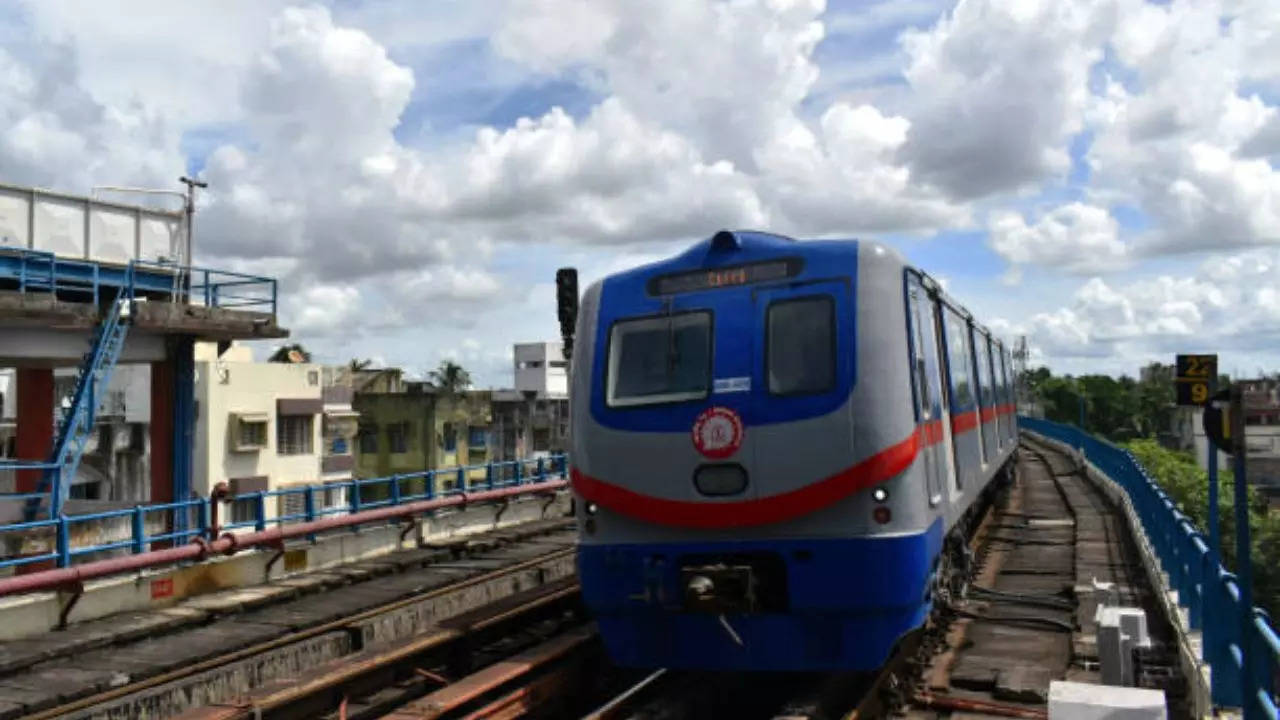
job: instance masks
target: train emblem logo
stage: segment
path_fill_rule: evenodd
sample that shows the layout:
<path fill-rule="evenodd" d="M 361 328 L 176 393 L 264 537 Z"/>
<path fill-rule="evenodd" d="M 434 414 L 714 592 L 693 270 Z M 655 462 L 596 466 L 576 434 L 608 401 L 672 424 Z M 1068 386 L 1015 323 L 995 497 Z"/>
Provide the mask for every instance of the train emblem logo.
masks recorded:
<path fill-rule="evenodd" d="M 719 405 L 705 410 L 697 417 L 692 428 L 692 438 L 695 448 L 703 455 L 712 459 L 724 459 L 734 454 L 741 446 L 743 434 L 743 427 L 741 419 L 737 413 L 731 409 Z"/>

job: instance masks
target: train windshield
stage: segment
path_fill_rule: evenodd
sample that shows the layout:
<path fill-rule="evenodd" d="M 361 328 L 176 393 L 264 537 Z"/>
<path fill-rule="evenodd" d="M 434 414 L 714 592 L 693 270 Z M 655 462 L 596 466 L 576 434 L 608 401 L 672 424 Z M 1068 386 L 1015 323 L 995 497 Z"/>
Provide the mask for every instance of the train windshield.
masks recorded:
<path fill-rule="evenodd" d="M 711 369 L 711 313 L 703 311 L 618 321 L 612 328 L 609 346 L 607 394 L 608 405 L 616 407 L 676 402 L 705 398 L 709 392 Z"/>

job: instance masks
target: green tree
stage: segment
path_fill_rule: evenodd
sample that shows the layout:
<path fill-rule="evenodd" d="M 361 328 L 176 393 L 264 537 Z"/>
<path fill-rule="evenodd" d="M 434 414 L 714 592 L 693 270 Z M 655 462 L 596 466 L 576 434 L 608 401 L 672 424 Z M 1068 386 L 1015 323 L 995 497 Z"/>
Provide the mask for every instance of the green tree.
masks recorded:
<path fill-rule="evenodd" d="M 433 385 L 451 395 L 459 394 L 470 388 L 472 384 L 471 374 L 453 360 L 442 360 L 437 369 L 430 371 L 428 375 L 430 381 Z"/>
<path fill-rule="evenodd" d="M 304 362 L 310 362 L 312 355 L 302 345 L 295 343 L 282 346 L 276 349 L 272 355 L 268 358 L 269 362 L 283 363 Z"/>
<path fill-rule="evenodd" d="M 373 363 L 373 359 L 365 359 L 353 358 L 348 363 L 348 369 L 352 372 L 356 372 L 365 370 L 371 367 Z"/>

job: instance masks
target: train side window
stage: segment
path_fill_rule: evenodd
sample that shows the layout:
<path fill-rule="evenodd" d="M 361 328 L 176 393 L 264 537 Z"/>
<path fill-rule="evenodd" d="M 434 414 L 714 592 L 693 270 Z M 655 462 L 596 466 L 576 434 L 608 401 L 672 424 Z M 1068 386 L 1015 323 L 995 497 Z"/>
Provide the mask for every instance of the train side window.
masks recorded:
<path fill-rule="evenodd" d="M 769 306 L 767 315 L 766 372 L 770 393 L 776 395 L 794 395 L 822 393 L 831 390 L 835 384 L 835 333 L 834 302 L 828 295 L 776 301 Z"/>
<path fill-rule="evenodd" d="M 926 344 L 924 330 L 927 321 L 931 327 L 931 319 L 926 314 L 928 306 L 922 297 L 924 292 L 913 276 L 908 285 L 913 362 L 920 420 L 931 419 L 933 403 L 932 393 L 929 381 L 928 365 L 926 358 L 929 348 Z"/>
<path fill-rule="evenodd" d="M 952 410 L 958 411 L 972 404 L 974 399 L 969 370 L 970 362 L 967 322 L 954 310 L 947 308 L 944 322 L 947 344 L 947 361 L 952 391 Z"/>

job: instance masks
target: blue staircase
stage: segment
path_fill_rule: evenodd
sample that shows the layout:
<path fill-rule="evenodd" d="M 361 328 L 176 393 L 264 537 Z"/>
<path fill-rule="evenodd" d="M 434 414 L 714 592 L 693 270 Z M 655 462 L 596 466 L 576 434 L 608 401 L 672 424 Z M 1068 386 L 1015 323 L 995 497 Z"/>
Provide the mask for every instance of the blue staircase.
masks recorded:
<path fill-rule="evenodd" d="M 87 444 L 95 428 L 95 420 L 126 337 L 134 301 L 133 268 L 131 264 L 125 286 L 121 288 L 93 335 L 89 352 L 84 355 L 72 401 L 59 422 L 51 452 L 37 489 L 38 496 L 27 499 L 25 513 L 28 521 L 35 520 L 40 513 L 44 494 L 49 493 L 48 518 L 56 518 L 60 515 Z"/>

